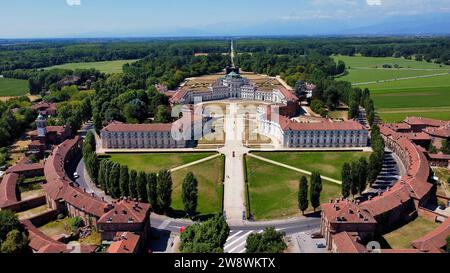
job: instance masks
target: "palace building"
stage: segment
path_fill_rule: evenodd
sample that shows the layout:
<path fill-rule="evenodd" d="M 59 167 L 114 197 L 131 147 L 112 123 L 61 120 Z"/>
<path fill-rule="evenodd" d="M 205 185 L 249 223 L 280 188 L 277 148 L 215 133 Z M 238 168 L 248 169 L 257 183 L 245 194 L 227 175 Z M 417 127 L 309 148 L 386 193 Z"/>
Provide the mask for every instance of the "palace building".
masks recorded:
<path fill-rule="evenodd" d="M 299 148 L 335 148 L 358 147 L 366 147 L 368 143 L 368 130 L 359 123 L 355 121 L 335 122 L 325 119 L 321 120 L 317 122 L 305 123 L 294 121 L 281 114 L 284 111 L 278 107 L 272 107 L 258 107 L 258 114 L 259 132 L 264 135 L 268 135 L 273 137 L 281 143 L 284 147 Z"/>
<path fill-rule="evenodd" d="M 250 82 L 247 78 L 243 77 L 234 71 L 232 71 L 224 77 L 217 80 L 205 90 L 194 90 L 189 87 L 182 88 L 173 95 L 171 99 L 172 103 L 181 104 L 190 104 L 195 103 L 195 98 L 200 98 L 204 101 L 209 101 L 225 99 L 237 99 L 268 102 L 287 105 L 291 103 L 298 103 L 298 98 L 291 92 L 282 86 L 277 86 L 273 88 L 258 88 L 255 84 Z"/>

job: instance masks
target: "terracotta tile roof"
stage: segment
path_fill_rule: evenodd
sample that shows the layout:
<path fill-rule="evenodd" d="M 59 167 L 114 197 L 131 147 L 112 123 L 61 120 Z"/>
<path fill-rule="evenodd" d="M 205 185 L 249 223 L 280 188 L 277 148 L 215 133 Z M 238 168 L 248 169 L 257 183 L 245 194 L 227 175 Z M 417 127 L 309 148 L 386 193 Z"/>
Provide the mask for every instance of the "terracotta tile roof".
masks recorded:
<path fill-rule="evenodd" d="M 73 181 L 65 174 L 64 165 L 65 164 L 67 155 L 72 148 L 79 143 L 81 137 L 77 136 L 75 139 L 67 140 L 55 148 L 50 157 L 46 160 L 44 172 L 47 182 L 43 187 L 46 193 L 54 200 L 58 200 L 62 199 L 73 206 L 92 215 L 99 217 L 109 210 L 107 203 L 79 189 L 72 186 Z"/>
<path fill-rule="evenodd" d="M 349 130 L 358 131 L 367 130 L 365 127 L 356 121 L 352 120 L 351 121 L 337 122 L 333 122 L 329 121 L 316 123 L 302 123 L 290 121 L 287 128 L 291 130 L 298 131 L 351 131 Z"/>
<path fill-rule="evenodd" d="M 323 204 L 321 207 L 325 217 L 332 223 L 376 223 L 376 221 L 372 215 L 367 211 L 351 201 L 345 200 L 343 201 L 338 201 L 336 202 Z"/>
<path fill-rule="evenodd" d="M 27 220 L 20 222 L 24 225 L 26 232 L 27 230 L 29 241 L 29 245 L 33 250 L 37 251 L 49 245 L 57 245 L 65 247 L 66 246 L 62 243 L 57 241 L 51 238 L 34 226 L 29 220 Z"/>
<path fill-rule="evenodd" d="M 172 124 L 127 124 L 119 122 L 114 121 L 104 128 L 103 127 L 103 131 L 110 132 L 170 132 L 172 129 Z"/>
<path fill-rule="evenodd" d="M 48 126 L 46 127 L 47 133 L 54 133 L 60 135 L 67 131 L 68 127 L 66 126 Z M 37 130 L 35 130 L 28 133 L 30 134 L 28 135 L 33 136 L 37 136 L 38 134 Z"/>
<path fill-rule="evenodd" d="M 430 159 L 441 160 L 450 160 L 450 155 L 444 154 L 428 154 L 428 155 Z"/>
<path fill-rule="evenodd" d="M 442 138 L 450 138 L 450 126 L 446 125 L 448 126 L 445 126 L 437 128 L 427 128 L 423 131 L 426 133 L 430 135 Z"/>
<path fill-rule="evenodd" d="M 19 177 L 19 175 L 15 173 L 9 173 L 11 174 L 6 174 L 3 178 L 0 183 L 0 208 L 3 208 L 9 206 L 18 202 L 17 196 L 16 195 L 16 191 L 17 181 Z"/>
<path fill-rule="evenodd" d="M 148 220 L 149 215 L 150 211 L 150 205 L 148 204 L 136 202 L 125 200 L 121 200 L 118 204 L 113 204 L 114 208 L 108 212 L 101 216 L 98 222 L 101 223 L 129 223 L 130 221 L 134 223 L 142 223 Z"/>
<path fill-rule="evenodd" d="M 427 252 L 444 248 L 446 245 L 446 238 L 450 236 L 450 218 L 447 218 L 445 222 L 440 225 L 434 230 L 422 237 L 412 242 L 413 247 L 421 251 Z"/>
<path fill-rule="evenodd" d="M 31 171 L 35 171 L 44 170 L 44 165 L 41 163 L 36 163 L 30 164 L 24 163 L 20 163 L 10 168 L 5 172 L 8 173 L 19 173 Z"/>
<path fill-rule="evenodd" d="M 370 212 L 372 216 L 376 217 L 394 209 L 401 206 L 407 202 L 411 201 L 411 193 L 408 189 L 408 187 L 406 187 L 400 183 L 395 184 L 389 191 L 385 192 L 380 196 L 378 196 L 361 204 L 361 208 L 362 208 Z"/>
<path fill-rule="evenodd" d="M 404 122 L 410 125 L 422 126 L 433 127 L 439 127 L 444 126 L 448 124 L 449 123 L 444 121 L 431 119 L 420 117 L 407 117 Z"/>
<path fill-rule="evenodd" d="M 332 238 L 333 242 L 338 250 L 339 253 L 363 253 L 367 252 L 367 249 L 361 244 L 357 241 L 358 239 L 357 237 L 347 232 L 340 232 L 340 233 L 333 235 Z"/>
<path fill-rule="evenodd" d="M 291 91 L 287 89 L 283 86 L 279 86 L 275 88 L 277 90 L 284 95 L 286 99 L 292 101 L 297 101 L 299 100 L 297 96 Z"/>
<path fill-rule="evenodd" d="M 50 244 L 46 246 L 45 246 L 38 251 L 37 253 L 43 254 L 47 254 L 74 253 L 78 253 L 77 251 L 81 251 L 79 253 L 94 253 L 97 247 L 96 246 L 82 245 L 81 245 L 79 250 L 77 249 L 71 249 L 70 250 L 71 246 L 64 244 L 63 245 L 59 244 Z"/>
<path fill-rule="evenodd" d="M 115 241 L 111 244 L 107 250 L 107 253 L 112 253 L 116 254 L 120 253 L 124 254 L 131 253 L 136 253 L 140 240 L 140 236 L 130 232 L 125 232 L 123 233 L 117 233 L 116 235 L 117 237 Z"/>

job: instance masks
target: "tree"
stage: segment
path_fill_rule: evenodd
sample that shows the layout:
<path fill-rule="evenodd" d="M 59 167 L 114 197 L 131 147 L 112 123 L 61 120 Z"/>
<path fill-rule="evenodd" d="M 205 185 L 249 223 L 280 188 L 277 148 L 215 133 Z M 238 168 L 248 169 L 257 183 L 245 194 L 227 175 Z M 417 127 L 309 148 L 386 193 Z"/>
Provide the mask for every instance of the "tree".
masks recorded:
<path fill-rule="evenodd" d="M 110 195 L 114 198 L 119 198 L 120 196 L 120 165 L 117 163 L 112 163 L 111 161 L 110 165 L 109 174 L 108 179 L 109 179 L 108 183 L 109 189 L 108 191 Z"/>
<path fill-rule="evenodd" d="M 180 241 L 180 249 L 181 253 L 223 253 L 223 248 L 229 235 L 230 230 L 228 225 L 224 217 L 219 215 L 217 215 L 211 219 L 201 223 L 196 223 L 186 228 L 186 230 L 181 234 Z"/>
<path fill-rule="evenodd" d="M 71 228 L 74 232 L 78 230 L 80 228 L 84 226 L 85 224 L 82 218 L 77 216 L 77 217 L 70 218 L 69 221 L 68 221 Z"/>
<path fill-rule="evenodd" d="M 16 215 L 12 211 L 8 210 L 1 210 L 0 213 L 0 241 L 2 241 L 6 239 L 8 233 L 15 229 L 20 230 L 21 230 L 21 225 Z"/>
<path fill-rule="evenodd" d="M 360 195 L 366 190 L 367 186 L 368 168 L 368 164 L 366 158 L 362 157 L 361 157 L 358 163 L 359 167 L 358 168 L 358 191 Z"/>
<path fill-rule="evenodd" d="M 263 233 L 254 233 L 250 235 L 247 239 L 246 245 L 247 253 L 269 253 L 273 254 L 280 253 L 287 249 L 287 245 L 284 240 L 285 233 L 281 232 L 277 232 L 275 228 L 271 227 L 272 228 L 266 228 Z"/>
<path fill-rule="evenodd" d="M 99 173 L 98 178 L 98 182 L 102 190 L 103 189 L 107 194 L 108 187 L 107 183 L 108 179 L 108 169 L 109 161 L 107 160 L 102 160 L 100 163 Z"/>
<path fill-rule="evenodd" d="M 171 174 L 169 170 L 162 170 L 158 173 L 157 184 L 157 191 L 158 209 L 160 209 L 162 213 L 166 213 L 168 212 L 171 205 L 172 199 L 171 200 L 172 192 L 172 179 Z"/>
<path fill-rule="evenodd" d="M 147 119 L 148 113 L 147 105 L 142 101 L 139 99 L 135 99 L 125 105 L 124 110 L 124 114 L 126 118 L 128 123 L 137 123 L 135 122 L 141 123 Z"/>
<path fill-rule="evenodd" d="M 445 154 L 450 154 L 450 140 L 448 139 L 446 139 L 442 141 L 442 147 L 441 151 Z"/>
<path fill-rule="evenodd" d="M 129 185 L 129 194 L 131 198 L 138 198 L 137 187 L 137 173 L 135 170 L 131 170 L 130 172 Z"/>
<path fill-rule="evenodd" d="M 319 173 L 315 172 L 313 172 L 311 176 L 310 196 L 311 207 L 312 206 L 315 212 L 320 205 L 320 197 L 322 189 L 323 189 L 321 177 Z"/>
<path fill-rule="evenodd" d="M 20 254 L 27 253 L 30 251 L 28 245 L 28 240 L 27 236 L 23 233 L 16 229 L 14 229 L 8 233 L 5 240 L 1 244 L 0 253 L 15 254 Z"/>
<path fill-rule="evenodd" d="M 298 205 L 301 212 L 302 210 L 302 214 L 304 215 L 306 210 L 307 210 L 309 205 L 308 198 L 308 181 L 306 177 L 302 175 L 299 186 Z"/>
<path fill-rule="evenodd" d="M 129 195 L 129 171 L 127 166 L 121 166 L 120 171 L 120 177 L 119 181 L 120 185 L 120 195 L 123 197 L 128 197 Z"/>
<path fill-rule="evenodd" d="M 166 106 L 162 105 L 160 105 L 159 107 L 158 105 L 157 111 L 155 115 L 155 122 L 158 123 L 166 123 L 170 122 L 171 118 L 171 116 Z"/>
<path fill-rule="evenodd" d="M 347 198 L 350 196 L 352 185 L 351 168 L 350 164 L 346 163 L 343 165 L 342 172 L 342 194 L 343 198 Z"/>
<path fill-rule="evenodd" d="M 138 198 L 140 202 L 144 202 L 148 200 L 147 193 L 147 175 L 145 172 L 141 171 L 142 172 L 139 172 L 137 180 L 137 190 Z"/>
<path fill-rule="evenodd" d="M 158 211 L 157 196 L 157 175 L 154 173 L 150 173 L 147 177 L 147 193 L 148 203 L 153 207 L 151 208 L 155 211 Z"/>
<path fill-rule="evenodd" d="M 195 215 L 196 213 L 197 206 L 198 200 L 198 182 L 193 173 L 189 172 L 186 176 L 183 182 L 182 189 L 182 198 L 185 212 L 191 217 Z"/>
<path fill-rule="evenodd" d="M 359 166 L 358 161 L 354 161 L 351 165 L 351 193 L 353 197 L 358 193 L 359 185 Z"/>

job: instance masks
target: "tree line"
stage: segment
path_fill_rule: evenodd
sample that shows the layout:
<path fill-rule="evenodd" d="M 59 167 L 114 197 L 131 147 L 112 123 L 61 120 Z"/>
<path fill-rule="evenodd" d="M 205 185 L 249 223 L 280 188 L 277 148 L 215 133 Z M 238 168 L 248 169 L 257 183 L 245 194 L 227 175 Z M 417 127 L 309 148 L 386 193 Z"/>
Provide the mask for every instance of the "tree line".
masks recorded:
<path fill-rule="evenodd" d="M 131 198 L 142 202 L 149 203 L 152 207 L 153 211 L 160 213 L 166 213 L 170 212 L 172 200 L 173 185 L 171 172 L 165 169 L 161 170 L 157 173 L 147 173 L 143 171 L 138 172 L 134 170 L 129 170 L 127 166 L 118 164 L 107 159 L 102 159 L 98 157 L 95 151 L 96 144 L 94 134 L 90 131 L 85 138 L 82 151 L 86 169 L 93 182 L 107 194 L 116 199 L 123 197 Z M 198 197 L 198 181 L 192 172 L 189 172 L 184 179 L 182 186 L 182 199 L 186 213 L 190 218 L 195 217 L 197 213 Z"/>
<path fill-rule="evenodd" d="M 357 194 L 361 194 L 366 190 L 368 185 L 372 186 L 372 185 L 376 180 L 380 173 L 383 167 L 385 151 L 385 145 L 384 140 L 381 135 L 378 126 L 374 125 L 371 132 L 371 144 L 373 151 L 368 160 L 364 157 L 350 163 L 345 163 L 342 168 L 342 196 L 347 199 L 351 194 L 354 198 Z"/>
<path fill-rule="evenodd" d="M 316 211 L 320 207 L 321 203 L 320 199 L 322 190 L 323 190 L 323 185 L 321 175 L 317 172 L 313 172 L 310 178 L 310 182 L 306 176 L 302 176 L 300 180 L 299 186 L 298 197 L 298 206 L 303 215 L 305 212 L 310 206 Z"/>

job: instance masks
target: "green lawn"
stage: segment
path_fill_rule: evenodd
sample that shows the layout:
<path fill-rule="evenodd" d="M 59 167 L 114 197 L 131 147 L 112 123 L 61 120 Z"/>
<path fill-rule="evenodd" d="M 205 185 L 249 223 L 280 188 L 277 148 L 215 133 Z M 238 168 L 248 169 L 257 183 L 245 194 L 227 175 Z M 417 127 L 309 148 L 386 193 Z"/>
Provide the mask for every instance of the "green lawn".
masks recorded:
<path fill-rule="evenodd" d="M 5 78 L 0 78 L 0 97 L 20 96 L 25 95 L 30 92 L 29 91 L 28 86 L 28 81 L 24 80 L 13 79 Z"/>
<path fill-rule="evenodd" d="M 198 207 L 197 210 L 200 216 L 205 216 L 222 212 L 222 203 L 223 187 L 222 187 L 224 163 L 224 156 L 218 157 L 200 164 L 184 169 L 172 173 L 173 185 L 172 204 L 172 208 L 177 211 L 183 211 L 184 207 L 182 201 L 182 184 L 185 177 L 189 171 L 193 172 L 198 181 L 199 191 Z"/>
<path fill-rule="evenodd" d="M 109 154 L 111 160 L 118 163 L 122 165 L 126 165 L 130 168 L 138 171 L 153 172 L 157 172 L 163 169 L 170 169 L 190 163 L 213 155 L 215 153 L 203 152 L 201 153 L 135 153 L 137 154 L 129 153 L 125 153 Z"/>
<path fill-rule="evenodd" d="M 365 152 L 291 152 L 287 153 L 283 152 L 257 152 L 253 154 L 297 168 L 299 168 L 308 171 L 317 171 L 321 173 L 321 175 L 336 179 L 341 181 L 341 170 L 344 163 L 349 163 L 362 157 L 369 157 L 371 153 Z"/>
<path fill-rule="evenodd" d="M 71 63 L 45 68 L 48 69 L 68 69 L 72 70 L 79 69 L 89 69 L 94 68 L 102 72 L 107 74 L 118 73 L 122 73 L 123 69 L 122 68 L 124 64 L 131 63 L 136 61 L 138 60 L 117 60 L 115 61 L 92 62 L 80 63 Z"/>
<path fill-rule="evenodd" d="M 297 198 L 300 178 L 302 175 L 296 172 L 270 164 L 252 157 L 247 157 L 247 173 L 249 186 L 250 204 L 251 211 L 254 215 L 256 220 L 265 220 L 283 218 L 290 216 L 295 216 L 300 214 Z M 340 196 L 341 186 L 330 182 L 323 181 L 323 191 L 321 197 L 321 202 L 328 202 L 330 198 L 335 198 Z"/>
<path fill-rule="evenodd" d="M 398 249 L 411 248 L 411 242 L 425 235 L 435 229 L 438 225 L 428 220 L 421 217 L 420 217 L 399 229 L 384 235 L 383 237 L 392 249 Z"/>

